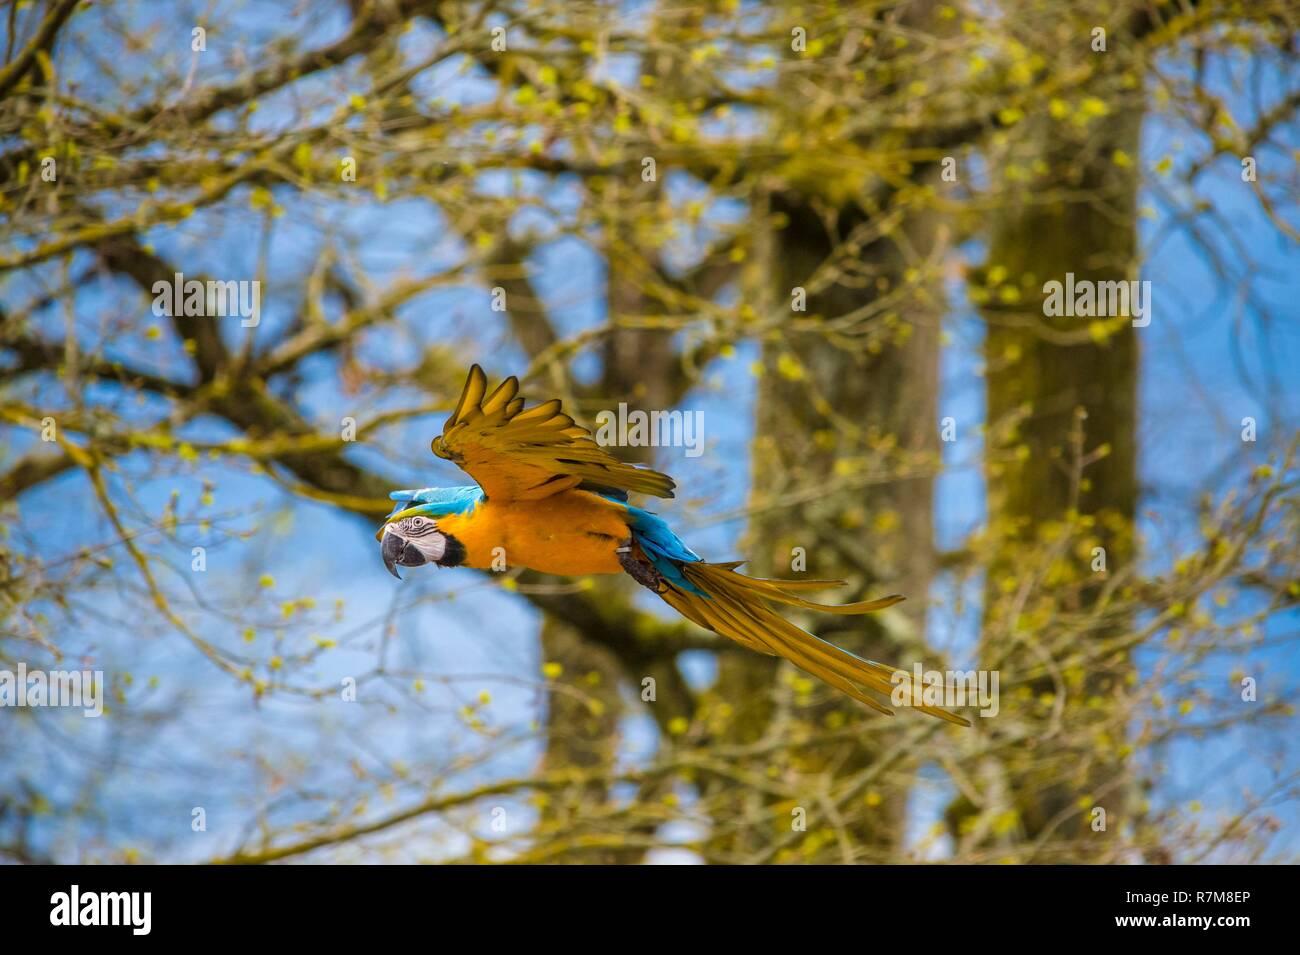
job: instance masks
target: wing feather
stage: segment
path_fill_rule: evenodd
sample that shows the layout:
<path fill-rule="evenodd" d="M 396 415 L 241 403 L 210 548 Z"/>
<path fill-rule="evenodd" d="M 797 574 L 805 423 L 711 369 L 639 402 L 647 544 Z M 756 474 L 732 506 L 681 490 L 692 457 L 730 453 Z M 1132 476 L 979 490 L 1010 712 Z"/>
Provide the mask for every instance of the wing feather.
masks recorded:
<path fill-rule="evenodd" d="M 585 483 L 622 491 L 673 498 L 674 482 L 666 474 L 620 461 L 595 442 L 590 432 L 563 411 L 561 401 L 553 398 L 525 410 L 517 378 L 509 376 L 488 395 L 486 376 L 477 364 L 471 367 L 462 395 L 431 448 L 435 455 L 454 462 L 472 476 L 490 499 L 540 499 Z"/>
<path fill-rule="evenodd" d="M 480 403 L 486 389 L 486 377 L 481 368 L 475 363 L 470 370 L 462 394 L 452 415 L 448 420 L 452 422 L 459 422 L 468 412 L 472 408 L 476 408 Z"/>
<path fill-rule="evenodd" d="M 490 417 L 507 408 L 518 392 L 518 380 L 513 376 L 504 380 L 481 405 L 481 413 L 486 417 Z"/>

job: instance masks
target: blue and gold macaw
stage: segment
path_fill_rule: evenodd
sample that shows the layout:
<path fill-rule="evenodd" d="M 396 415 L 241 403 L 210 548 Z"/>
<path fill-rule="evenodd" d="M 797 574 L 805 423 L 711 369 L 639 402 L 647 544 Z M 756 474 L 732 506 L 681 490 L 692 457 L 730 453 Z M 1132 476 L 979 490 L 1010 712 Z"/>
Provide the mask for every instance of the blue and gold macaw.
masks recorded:
<path fill-rule="evenodd" d="M 889 607 L 905 599 L 898 595 L 838 606 L 817 605 L 798 594 L 844 584 L 840 581 L 794 581 L 751 578 L 735 571 L 739 563 L 707 563 L 681 541 L 659 516 L 628 503 L 629 491 L 671 499 L 675 485 L 669 475 L 614 459 L 552 399 L 525 410 L 515 377 L 508 378 L 489 394 L 483 369 L 474 364 L 455 409 L 432 444 L 433 454 L 458 464 L 478 485 L 395 491 L 389 496 L 398 503 L 377 535 L 386 567 L 400 579 L 397 568 L 425 565 L 495 569 L 519 567 L 556 575 L 628 574 L 687 619 L 755 651 L 781 657 L 879 712 L 893 712 L 865 691 L 871 690 L 888 698 L 895 687 L 895 668 L 864 660 L 796 627 L 773 610 L 772 603 L 834 614 L 861 614 Z M 969 722 L 940 708 L 917 703 L 916 709 L 967 726 Z"/>

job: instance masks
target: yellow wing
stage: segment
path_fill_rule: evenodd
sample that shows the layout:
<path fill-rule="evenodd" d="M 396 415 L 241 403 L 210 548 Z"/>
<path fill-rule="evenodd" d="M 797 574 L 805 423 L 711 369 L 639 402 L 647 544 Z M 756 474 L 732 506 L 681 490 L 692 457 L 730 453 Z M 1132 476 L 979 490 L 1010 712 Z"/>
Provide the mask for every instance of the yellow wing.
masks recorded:
<path fill-rule="evenodd" d="M 584 484 L 605 489 L 644 493 L 665 498 L 673 497 L 674 481 L 663 473 L 619 461 L 597 444 L 588 431 L 563 412 L 559 399 L 551 399 L 524 411 L 524 399 L 518 396 L 518 379 L 509 376 L 488 396 L 484 371 L 476 364 L 471 367 L 463 393 L 442 432 L 430 445 L 434 454 L 457 464 L 474 478 L 489 499 L 538 499 Z"/>

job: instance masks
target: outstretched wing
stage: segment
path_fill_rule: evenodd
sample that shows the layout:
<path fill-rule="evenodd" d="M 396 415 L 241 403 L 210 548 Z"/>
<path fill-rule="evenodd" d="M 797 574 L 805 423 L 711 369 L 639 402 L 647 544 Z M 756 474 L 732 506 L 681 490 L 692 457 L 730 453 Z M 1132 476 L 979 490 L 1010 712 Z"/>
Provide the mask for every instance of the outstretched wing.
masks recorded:
<path fill-rule="evenodd" d="M 489 499 L 539 499 L 584 484 L 604 489 L 643 493 L 666 498 L 673 497 L 674 481 L 663 473 L 619 461 L 598 445 L 589 432 L 563 412 L 559 399 L 552 399 L 525 410 L 516 377 L 506 378 L 489 396 L 485 373 L 476 363 L 470 370 L 465 388 L 441 435 L 432 441 L 432 453 L 457 464 L 474 478 Z"/>

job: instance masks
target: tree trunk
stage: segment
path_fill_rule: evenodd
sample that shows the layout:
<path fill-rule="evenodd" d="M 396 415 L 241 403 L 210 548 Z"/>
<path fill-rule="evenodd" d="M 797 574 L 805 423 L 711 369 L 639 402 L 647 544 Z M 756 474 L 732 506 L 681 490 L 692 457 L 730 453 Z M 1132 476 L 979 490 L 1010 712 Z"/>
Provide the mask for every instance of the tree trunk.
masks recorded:
<path fill-rule="evenodd" d="M 1025 415 L 1006 442 L 990 436 L 987 467 L 989 527 L 995 550 L 987 567 L 984 621 L 1006 621 L 1009 594 L 1004 582 L 1024 576 L 1024 551 L 1076 511 L 1091 516 L 1110 571 L 1133 559 L 1132 529 L 1137 503 L 1136 445 L 1138 341 L 1129 320 L 1089 327 L 1090 317 L 1045 317 L 1043 284 L 1053 280 L 1119 281 L 1135 278 L 1137 169 L 1140 115 L 1121 91 L 1121 77 L 1102 71 L 1071 100 L 1092 96 L 1110 106 L 1106 120 L 1084 126 L 1039 115 L 1024 124 L 1041 171 L 1034 182 L 1013 188 L 991 225 L 988 263 L 981 275 L 991 298 L 985 306 L 988 423 L 992 426 L 1007 418 Z M 1116 840 L 1097 837 L 1090 824 L 1095 806 L 1107 809 L 1109 831 L 1115 832 L 1128 813 L 1125 765 L 1116 744 L 1097 746 L 1098 733 L 1122 741 L 1124 733 L 1120 696 L 1130 664 L 1127 658 L 1106 660 L 1068 691 L 1070 732 L 1005 749 L 1012 756 L 994 771 L 1004 805 L 980 808 L 1003 813 L 1002 837 L 1031 845 L 1048 839 L 1074 840 L 1068 856 L 1078 862 L 1115 858 Z M 1047 725 L 1049 706 L 1041 705 L 1056 689 L 1049 678 L 1016 685 L 1016 671 L 1041 668 L 1043 660 L 1020 645 L 1009 657 L 986 641 L 984 667 L 1001 666 L 1003 691 L 1028 689 L 1032 695 L 1020 717 Z M 965 798 L 949 808 L 951 833 L 969 849 L 994 847 L 1000 840 L 976 821 L 977 809 Z M 1109 453 L 1079 473 L 1072 459 L 1071 434 L 1081 427 L 1085 450 L 1107 445 Z M 1086 605 L 1104 578 L 1081 557 L 1077 569 Z M 1060 861 L 1040 852 L 1021 861 Z M 1024 170 L 1032 164 L 1018 156 L 1013 167 Z M 1096 633 L 1098 641 L 1115 632 Z"/>
<path fill-rule="evenodd" d="M 885 333 L 881 344 L 852 347 L 818 333 L 792 333 L 764 346 L 756 415 L 753 463 L 755 504 L 779 503 L 751 521 L 748 552 L 753 573 L 776 576 L 847 579 L 852 589 L 826 592 L 836 603 L 901 591 L 910 600 L 889 613 L 898 626 L 886 633 L 883 614 L 864 617 L 815 616 L 796 621 L 844 648 L 868 658 L 898 662 L 918 658 L 925 627 L 927 593 L 934 570 L 931 509 L 933 468 L 937 461 L 938 295 L 929 289 L 905 301 L 906 321 L 887 313 L 874 320 Z M 786 224 L 772 234 L 772 307 L 790 306 L 792 289 L 805 283 L 829 257 L 845 253 L 869 279 L 864 283 L 844 276 L 819 290 L 808 289 L 806 315 L 832 319 L 868 306 L 895 289 L 906 269 L 893 239 L 882 239 L 855 249 L 842 242 L 870 218 L 854 205 L 840 209 L 829 229 L 807 197 L 786 193 L 772 198 L 772 212 Z M 722 660 L 716 695 L 735 709 L 728 736 L 734 742 L 753 742 L 770 729 L 781 693 L 775 659 L 730 654 Z M 878 789 L 872 808 L 842 822 L 865 859 L 888 858 L 898 849 L 908 791 L 905 768 Z M 788 768 L 798 773 L 848 775 L 873 764 L 881 752 L 875 737 L 797 749 Z M 823 725 L 864 715 L 862 705 L 828 690 L 825 702 L 813 708 L 807 718 Z M 905 225 L 906 245 L 926 251 L 935 243 L 935 220 L 926 214 Z M 770 832 L 754 830 L 733 835 L 718 849 L 733 853 L 758 852 L 772 840 Z M 901 466 L 918 472 L 913 476 L 871 479 L 871 473 Z M 780 505 L 780 500 L 820 487 L 824 492 L 804 502 Z M 828 825 L 808 804 L 808 833 Z M 866 459 L 868 474 L 856 474 L 844 464 Z M 806 573 L 798 572 L 795 547 L 806 553 Z"/>

